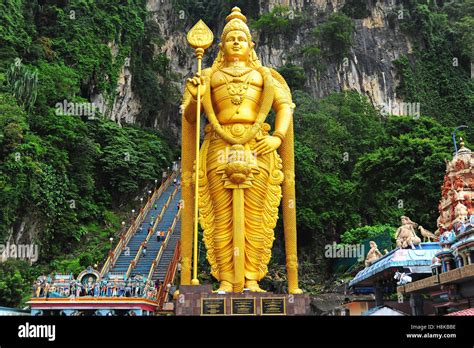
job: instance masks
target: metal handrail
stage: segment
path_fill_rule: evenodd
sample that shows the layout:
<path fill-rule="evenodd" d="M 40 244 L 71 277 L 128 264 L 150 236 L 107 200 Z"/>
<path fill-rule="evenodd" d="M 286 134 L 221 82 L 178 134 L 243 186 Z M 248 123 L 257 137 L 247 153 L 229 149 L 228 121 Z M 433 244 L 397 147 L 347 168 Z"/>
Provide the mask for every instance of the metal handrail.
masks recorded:
<path fill-rule="evenodd" d="M 126 233 L 121 235 L 118 243 L 113 251 L 109 251 L 108 257 L 102 268 L 100 274 L 102 278 L 107 272 L 108 272 L 120 255 L 121 251 L 123 251 L 131 238 L 133 236 L 152 206 L 152 202 L 156 201 L 161 195 L 164 191 L 169 186 L 171 182 L 176 176 L 176 172 L 175 172 L 165 180 L 155 192 L 149 198 L 145 206 L 141 209 L 139 214 L 134 221 L 130 226 Z"/>
<path fill-rule="evenodd" d="M 114 264 L 116 260 L 124 249 L 131 237 L 136 231 L 136 230 L 141 223 L 151 207 L 151 203 L 163 193 L 162 185 L 157 191 L 155 190 L 154 194 L 149 198 L 145 206 L 141 209 L 139 214 L 135 220 L 131 225 L 125 234 L 120 235 L 120 240 L 113 251 L 109 252 L 109 255 L 101 271 L 101 277 L 109 270 L 110 266 Z M 152 198 L 158 195 L 155 199 Z"/>
<path fill-rule="evenodd" d="M 179 260 L 180 254 L 180 242 L 179 240 L 175 248 L 172 260 L 169 265 L 163 285 L 166 290 L 164 291 L 162 286 L 161 286 L 157 295 L 158 309 L 162 309 L 164 303 L 166 298 L 169 293 L 169 289 L 167 285 L 171 284 L 176 274 L 177 266 Z"/>
<path fill-rule="evenodd" d="M 159 251 L 154 261 L 153 261 L 148 274 L 147 280 L 151 279 L 156 267 L 159 263 L 163 254 L 164 250 L 168 244 L 169 239 L 172 234 L 174 231 L 181 214 L 182 208 L 181 210 L 181 206 L 178 211 L 173 220 L 173 222 L 171 226 L 168 231 L 168 233 L 165 240 L 160 247 Z"/>
<path fill-rule="evenodd" d="M 169 232 L 166 237 L 165 240 L 160 247 L 160 249 L 157 255 L 150 268 L 150 270 L 148 274 L 149 279 L 152 275 L 156 267 L 161 259 L 162 254 L 168 243 L 170 237 L 174 230 L 179 219 L 181 213 L 181 209 L 180 208 L 175 216 L 172 224 L 168 231 Z"/>
<path fill-rule="evenodd" d="M 172 200 L 178 191 L 180 187 L 176 187 L 175 189 L 169 197 L 167 201 L 164 205 L 151 230 L 152 231 L 149 231 L 144 241 L 145 242 L 147 243 L 154 233 L 154 231 L 158 224 L 158 222 L 162 220 L 164 214 L 168 208 Z M 127 279 L 129 276 L 132 270 L 136 266 L 138 262 L 143 249 L 143 242 L 142 242 L 133 260 L 131 261 L 126 273 L 125 278 Z M 165 241 L 162 245 L 166 243 L 166 239 Z"/>

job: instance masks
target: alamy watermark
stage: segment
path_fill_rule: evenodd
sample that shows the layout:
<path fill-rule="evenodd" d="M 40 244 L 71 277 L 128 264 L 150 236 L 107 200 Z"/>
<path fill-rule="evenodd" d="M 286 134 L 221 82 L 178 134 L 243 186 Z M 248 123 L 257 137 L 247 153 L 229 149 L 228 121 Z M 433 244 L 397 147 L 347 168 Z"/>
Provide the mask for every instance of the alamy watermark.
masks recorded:
<path fill-rule="evenodd" d="M 420 103 L 418 102 L 406 103 L 408 102 L 392 102 L 390 99 L 389 102 L 381 104 L 381 113 L 385 116 L 389 115 L 406 116 L 411 116 L 415 119 L 418 119 L 420 116 Z"/>
<path fill-rule="evenodd" d="M 226 148 L 217 152 L 218 160 L 217 158 L 218 163 L 223 164 L 230 162 L 237 162 L 241 161 L 251 163 L 256 163 L 257 159 L 257 151 L 245 150 L 246 149 L 240 150 L 235 150 L 230 147 L 226 147 Z"/>
<path fill-rule="evenodd" d="M 102 108 L 93 102 L 72 102 L 64 100 L 55 104 L 55 111 L 56 115 L 60 116 L 64 115 L 75 116 L 83 116 L 89 119 L 94 119 L 97 112 L 103 112 Z"/>
<path fill-rule="evenodd" d="M 335 241 L 331 244 L 327 244 L 325 247 L 325 258 L 356 258 L 360 261 L 364 260 L 365 256 L 365 248 L 364 244 L 337 244 Z"/>
<path fill-rule="evenodd" d="M 23 325 L 19 325 L 18 330 L 18 338 L 46 338 L 50 341 L 55 341 L 56 333 L 56 325 L 43 325 L 31 324 L 27 322 Z"/>
<path fill-rule="evenodd" d="M 37 261 L 39 256 L 39 246 L 35 244 L 12 244 L 8 243 L 6 244 L 0 244 L 0 261 L 5 261 L 9 259 L 15 259 L 28 260 L 33 263 Z"/>

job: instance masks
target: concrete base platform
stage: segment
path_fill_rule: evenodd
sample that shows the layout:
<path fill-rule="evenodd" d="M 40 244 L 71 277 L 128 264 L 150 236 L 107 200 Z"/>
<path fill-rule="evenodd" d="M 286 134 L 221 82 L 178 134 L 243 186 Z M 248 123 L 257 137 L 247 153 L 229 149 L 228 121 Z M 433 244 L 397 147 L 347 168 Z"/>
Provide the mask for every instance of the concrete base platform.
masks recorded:
<path fill-rule="evenodd" d="M 179 288 L 179 295 L 175 301 L 175 314 L 179 316 L 223 316 L 227 315 L 238 316 L 258 316 L 277 315 L 284 316 L 309 315 L 310 311 L 310 299 L 308 295 L 276 294 L 268 292 L 263 293 L 253 292 L 219 294 L 213 293 L 211 285 L 186 286 L 182 285 Z"/>

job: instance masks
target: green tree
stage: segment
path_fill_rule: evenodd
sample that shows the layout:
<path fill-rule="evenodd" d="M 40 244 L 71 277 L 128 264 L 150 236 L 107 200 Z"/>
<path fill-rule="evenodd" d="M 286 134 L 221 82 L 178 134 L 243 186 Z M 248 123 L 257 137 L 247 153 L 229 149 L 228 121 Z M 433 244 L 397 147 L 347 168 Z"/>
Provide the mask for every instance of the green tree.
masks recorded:
<path fill-rule="evenodd" d="M 6 81 L 7 85 L 12 93 L 21 105 L 28 109 L 32 108 L 36 100 L 38 91 L 37 92 L 38 84 L 38 72 L 27 67 L 23 65 L 18 61 L 11 65 L 7 72 L 6 77 Z"/>
<path fill-rule="evenodd" d="M 396 230 L 393 226 L 385 225 L 375 225 L 373 226 L 364 226 L 351 229 L 345 232 L 341 236 L 341 242 L 345 244 L 356 244 L 362 241 L 370 239 L 371 240 L 376 239 L 381 236 L 389 235 L 394 240 Z"/>
<path fill-rule="evenodd" d="M 361 156 L 376 149 L 384 135 L 383 122 L 378 113 L 370 104 L 367 99 L 354 92 L 336 93 L 320 100 L 315 100 L 302 91 L 294 91 L 294 101 L 297 106 L 294 117 L 296 140 L 295 147 L 297 204 L 298 240 L 304 254 L 308 254 L 308 259 L 320 265 L 322 269 L 329 272 L 330 260 L 324 258 L 324 247 L 338 241 L 343 232 L 358 225 L 361 219 L 354 195 L 356 187 L 352 175 L 353 169 Z"/>
<path fill-rule="evenodd" d="M 445 159 L 450 159 L 452 155 L 449 151 L 452 146 L 450 137 L 451 129 L 442 126 L 432 119 L 423 117 L 416 119 L 405 117 L 390 117 L 386 129 L 387 135 L 379 148 L 361 157 L 357 163 L 354 174 L 357 184 L 357 203 L 365 224 L 389 224 L 397 227 L 400 215 L 408 215 L 413 220 L 425 226 L 434 226 L 438 215 L 437 208 L 440 196 L 440 189 L 445 169 Z"/>
<path fill-rule="evenodd" d="M 7 261 L 0 263 L 0 306 L 13 307 L 26 305 L 26 301 L 31 297 L 33 281 L 38 274 L 38 270 L 34 270 L 28 262 L 17 260 L 7 260 Z"/>
<path fill-rule="evenodd" d="M 348 56 L 350 47 L 352 46 L 354 26 L 353 21 L 343 13 L 335 12 L 328 17 L 327 21 L 322 24 L 313 30 L 313 33 L 320 43 L 323 48 L 322 55 L 329 59 L 334 58 L 339 61 Z"/>

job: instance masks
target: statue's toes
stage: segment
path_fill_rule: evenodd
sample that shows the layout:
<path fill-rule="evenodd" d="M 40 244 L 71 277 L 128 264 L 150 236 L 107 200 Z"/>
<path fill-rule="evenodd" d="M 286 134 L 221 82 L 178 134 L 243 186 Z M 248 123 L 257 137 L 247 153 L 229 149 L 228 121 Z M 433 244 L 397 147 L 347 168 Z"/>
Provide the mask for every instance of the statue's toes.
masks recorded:
<path fill-rule="evenodd" d="M 301 289 L 298 288 L 290 290 L 290 294 L 302 294 L 303 292 Z"/>

